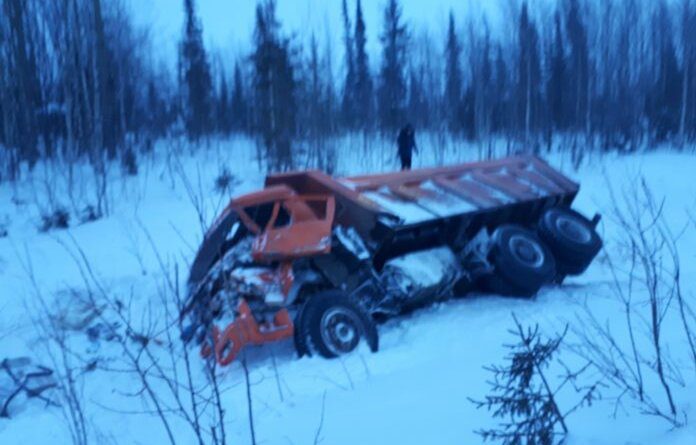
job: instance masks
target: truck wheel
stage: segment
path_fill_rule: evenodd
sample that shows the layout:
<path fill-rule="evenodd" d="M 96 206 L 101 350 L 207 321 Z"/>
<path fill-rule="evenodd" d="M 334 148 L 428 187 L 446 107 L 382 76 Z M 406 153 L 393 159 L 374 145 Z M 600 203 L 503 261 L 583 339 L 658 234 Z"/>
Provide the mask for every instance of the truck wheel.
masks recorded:
<path fill-rule="evenodd" d="M 356 348 L 362 339 L 366 340 L 372 352 L 376 352 L 378 348 L 378 336 L 376 326 L 369 316 L 355 303 L 344 294 L 337 291 L 327 291 L 315 295 L 307 301 L 301 311 L 301 335 L 309 344 L 308 350 L 314 350 L 324 358 L 333 358 L 350 353 Z"/>
<path fill-rule="evenodd" d="M 578 275 L 584 272 L 602 248 L 602 241 L 591 222 L 579 213 L 567 208 L 556 207 L 545 212 L 540 220 L 538 228 L 539 235 L 548 245 L 556 260 L 559 273 L 563 275 Z"/>
<path fill-rule="evenodd" d="M 545 284 L 551 281 L 556 274 L 555 261 L 549 250 L 544 244 L 534 233 L 516 225 L 503 225 L 496 229 L 492 237 L 492 247 L 489 255 L 489 259 L 495 268 L 494 274 L 486 278 L 485 282 L 492 291 L 506 295 L 528 297 L 533 296 Z"/>

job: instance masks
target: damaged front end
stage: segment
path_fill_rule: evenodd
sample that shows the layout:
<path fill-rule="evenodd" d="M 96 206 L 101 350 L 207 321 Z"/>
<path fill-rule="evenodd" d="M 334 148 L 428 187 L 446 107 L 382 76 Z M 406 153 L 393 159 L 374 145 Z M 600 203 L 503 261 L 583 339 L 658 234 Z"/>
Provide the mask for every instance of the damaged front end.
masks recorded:
<path fill-rule="evenodd" d="M 223 366 L 231 363 L 242 348 L 248 344 L 258 345 L 293 337 L 293 326 L 290 315 L 285 305 L 293 287 L 294 278 L 291 263 L 285 262 L 277 266 L 263 266 L 252 262 L 249 253 L 254 238 L 248 237 L 231 249 L 211 268 L 209 273 L 192 293 L 194 303 L 182 315 L 187 322 L 182 338 L 186 343 L 191 341 L 201 345 L 201 354 L 207 358 L 213 353 L 218 363 Z"/>
<path fill-rule="evenodd" d="M 293 337 L 293 325 L 288 308 L 294 300 L 299 288 L 293 268 L 295 262 L 304 258 L 328 253 L 331 248 L 331 229 L 334 211 L 334 198 L 323 196 L 298 196 L 290 188 L 280 186 L 267 189 L 264 193 L 244 196 L 233 201 L 207 234 L 191 269 L 188 298 L 180 314 L 184 327 L 182 337 L 183 341 L 202 345 L 202 354 L 208 358 L 214 353 L 219 365 L 229 364 L 246 344 L 256 345 Z M 308 280 L 307 274 L 301 271 L 300 282 Z"/>

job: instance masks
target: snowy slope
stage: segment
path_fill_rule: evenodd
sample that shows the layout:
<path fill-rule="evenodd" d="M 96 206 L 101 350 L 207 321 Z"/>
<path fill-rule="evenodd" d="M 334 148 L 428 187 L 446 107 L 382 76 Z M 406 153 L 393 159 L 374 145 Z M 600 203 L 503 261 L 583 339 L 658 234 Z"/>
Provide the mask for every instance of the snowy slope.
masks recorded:
<path fill-rule="evenodd" d="M 381 352 L 372 355 L 366 348 L 342 360 L 328 361 L 317 358 L 295 359 L 290 343 L 250 349 L 251 390 L 258 443 L 269 444 L 322 444 L 480 444 L 474 430 L 492 425 L 488 412 L 477 411 L 466 398 L 480 398 L 487 392 L 485 364 L 501 363 L 514 311 L 524 324 L 539 323 L 546 332 L 560 331 L 566 322 L 573 324 L 586 306 L 610 320 L 619 318 L 622 312 L 611 296 L 610 275 L 605 261 L 599 259 L 587 273 L 559 287 L 546 289 L 533 301 L 474 295 L 438 305 L 380 327 Z M 158 306 L 162 277 L 157 254 L 168 264 L 190 262 L 203 232 L 189 194 L 201 180 L 200 192 L 205 198 L 205 217 L 209 222 L 226 199 L 213 192 L 213 180 L 223 164 L 240 180 L 233 194 L 250 191 L 262 183 L 253 145 L 244 139 L 214 143 L 208 150 L 193 157 L 186 149 L 172 156 L 171 147 L 163 143 L 154 159 L 143 164 L 138 178 L 122 178 L 115 169 L 111 190 L 113 208 L 110 218 L 46 234 L 38 234 L 35 196 L 43 198 L 40 170 L 34 174 L 34 185 L 27 181 L 14 189 L 5 184 L 0 186 L 0 218 L 10 216 L 9 237 L 0 239 L 0 357 L 29 356 L 40 363 L 48 361 L 34 321 L 38 315 L 37 290 L 27 277 L 27 265 L 31 262 L 39 291 L 51 307 L 60 307 L 68 289 L 84 289 L 84 282 L 71 252 L 77 242 L 109 291 L 131 302 L 134 313 Z M 611 212 L 607 178 L 617 190 L 633 186 L 642 174 L 659 196 L 666 196 L 665 213 L 679 227 L 686 222 L 686 209 L 696 209 L 696 185 L 692 180 L 696 159 L 692 154 L 657 152 L 629 157 L 590 157 L 578 173 L 571 170 L 566 156 L 552 155 L 549 160 L 583 184 L 575 207 L 587 214 Z M 109 444 L 166 443 L 163 427 L 141 399 L 126 395 L 140 388 L 135 377 L 98 370 L 84 375 L 82 390 L 90 431 Z M 570 417 L 570 444 L 696 444 L 696 429 L 693 425 L 671 432 L 663 421 L 641 415 L 629 401 L 613 419 L 612 391 L 606 391 L 607 399 Z M 71 443 L 60 409 L 44 407 L 41 403 L 20 401 L 10 420 L 0 418 L 0 444 Z M 246 395 L 242 370 L 237 363 L 221 373 L 229 443 L 249 443 Z M 391 148 L 377 144 L 364 151 L 345 139 L 338 154 L 339 174 L 358 173 L 394 169 Z M 680 240 L 685 292 L 693 299 L 696 287 L 693 277 L 696 272 L 696 230 L 688 230 Z M 449 148 L 441 160 L 429 144 L 422 140 L 423 154 L 417 161 L 418 167 L 475 158 L 476 150 L 470 147 Z M 118 357 L 118 348 L 108 342 L 91 343 L 83 333 L 73 333 L 74 351 L 87 357 Z M 679 361 L 686 384 L 674 394 L 691 419 L 696 418 L 696 392 L 692 366 Z M 600 228 L 609 250 L 615 247 L 620 231 L 611 218 L 605 218 Z M 183 422 L 172 422 L 179 443 L 194 443 Z M 678 322 L 668 319 L 666 337 L 678 336 Z M 59 180 L 53 188 L 62 196 Z M 201 373 L 201 363 L 195 362 L 196 373 Z M 193 186 L 187 191 L 184 175 Z"/>

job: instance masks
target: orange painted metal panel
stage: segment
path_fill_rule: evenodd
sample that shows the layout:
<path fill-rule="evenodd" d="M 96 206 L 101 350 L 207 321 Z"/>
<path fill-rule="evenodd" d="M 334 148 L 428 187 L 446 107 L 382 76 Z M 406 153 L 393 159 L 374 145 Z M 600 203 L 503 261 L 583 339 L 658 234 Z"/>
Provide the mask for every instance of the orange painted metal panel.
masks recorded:
<path fill-rule="evenodd" d="M 290 221 L 286 226 L 274 228 L 281 202 L 275 204 L 274 213 L 264 231 L 255 238 L 252 248 L 252 255 L 256 261 L 274 261 L 284 259 L 292 259 L 320 254 L 329 253 L 331 246 L 331 237 L 335 208 L 335 199 L 330 196 L 295 196 L 281 203 L 283 204 L 290 215 Z M 323 200 L 326 204 L 326 210 L 323 218 L 319 218 L 309 206 L 306 201 Z"/>

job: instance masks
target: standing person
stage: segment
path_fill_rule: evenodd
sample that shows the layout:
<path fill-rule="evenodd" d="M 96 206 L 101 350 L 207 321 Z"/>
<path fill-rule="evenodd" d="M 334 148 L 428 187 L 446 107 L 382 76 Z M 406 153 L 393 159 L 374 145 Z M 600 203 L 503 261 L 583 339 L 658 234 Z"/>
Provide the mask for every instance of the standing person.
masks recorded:
<path fill-rule="evenodd" d="M 415 140 L 415 132 L 414 127 L 410 124 L 406 124 L 400 131 L 397 139 L 398 153 L 401 163 L 402 170 L 410 170 L 412 165 L 412 159 L 413 151 L 417 151 Z"/>

